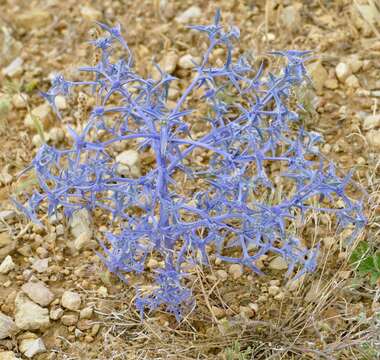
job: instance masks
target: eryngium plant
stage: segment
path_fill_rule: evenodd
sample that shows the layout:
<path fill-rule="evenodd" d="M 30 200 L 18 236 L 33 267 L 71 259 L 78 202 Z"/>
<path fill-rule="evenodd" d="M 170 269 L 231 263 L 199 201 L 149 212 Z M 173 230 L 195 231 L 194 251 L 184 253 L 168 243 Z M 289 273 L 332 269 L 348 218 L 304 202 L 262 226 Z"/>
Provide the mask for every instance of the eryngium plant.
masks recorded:
<path fill-rule="evenodd" d="M 310 56 L 310 51 L 275 51 L 271 55 L 283 58 L 285 65 L 277 75 L 265 71 L 264 66 L 255 67 L 243 56 L 236 54 L 234 44 L 239 38 L 239 31 L 235 26 L 225 32 L 218 12 L 211 26 L 190 26 L 208 37 L 208 47 L 199 63 L 194 63 L 192 82 L 184 89 L 175 106 L 169 106 L 168 94 L 171 84 L 176 78 L 160 70 L 160 79 L 144 78 L 135 72 L 131 52 L 118 27 L 99 26 L 108 34 L 91 42 L 102 53 L 98 64 L 79 69 L 94 76 L 85 81 L 69 81 L 60 75 L 55 78 L 49 91 L 43 94 L 59 115 L 55 102 L 56 95 L 68 95 L 73 87 L 90 86 L 97 101 L 80 131 L 68 128 L 73 146 L 67 149 L 58 149 L 45 144 L 39 150 L 31 165 L 39 181 L 39 191 L 35 190 L 24 205 L 17 204 L 33 221 L 38 222 L 38 213 L 47 208 L 48 216 L 62 210 L 70 218 L 76 210 L 84 208 L 91 212 L 96 209 L 110 214 L 109 230 L 101 243 L 104 251 L 100 256 L 109 270 L 125 281 L 127 273 L 142 274 L 146 272 L 146 263 L 151 256 L 158 258 L 163 265 L 156 272 L 155 285 L 149 288 L 137 286 L 137 307 L 142 314 L 147 310 L 151 311 L 162 305 L 180 320 L 184 305 L 191 303 L 191 292 L 186 286 L 186 269 L 198 262 L 208 264 L 209 251 L 225 262 L 240 264 L 261 275 L 257 261 L 267 253 L 283 257 L 288 265 L 287 275 L 297 277 L 316 269 L 318 245 L 301 238 L 297 231 L 313 213 L 329 213 L 339 229 L 350 227 L 353 240 L 365 223 L 361 201 L 348 197 L 346 187 L 351 183 L 350 174 L 342 178 L 336 174 L 336 167 L 322 156 L 317 146 L 323 140 L 319 134 L 302 128 L 298 113 L 304 111 L 293 94 L 309 80 L 304 63 Z M 140 151 L 154 154 L 155 164 L 138 178 L 121 176 L 115 157 L 115 144 L 121 142 Z M 212 66 L 213 51 L 222 48 L 225 52 L 225 59 L 220 66 Z M 112 62 L 111 51 L 118 44 L 125 50 L 126 56 Z M 200 135 L 190 126 L 195 120 L 203 122 L 205 131 Z M 196 161 L 195 151 L 204 157 Z"/>

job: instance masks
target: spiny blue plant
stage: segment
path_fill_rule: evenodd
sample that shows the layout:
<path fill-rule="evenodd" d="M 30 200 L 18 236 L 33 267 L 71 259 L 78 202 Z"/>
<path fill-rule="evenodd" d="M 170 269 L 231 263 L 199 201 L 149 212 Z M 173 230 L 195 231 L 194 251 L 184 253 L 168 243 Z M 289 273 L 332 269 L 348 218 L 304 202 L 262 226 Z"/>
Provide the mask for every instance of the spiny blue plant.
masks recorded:
<path fill-rule="evenodd" d="M 138 285 L 136 305 L 142 317 L 145 311 L 152 311 L 162 305 L 180 320 L 184 306 L 191 305 L 191 292 L 186 286 L 186 265 L 207 264 L 210 251 L 225 262 L 243 265 L 261 275 L 257 261 L 267 253 L 282 255 L 288 265 L 288 276 L 298 277 L 307 272 L 313 272 L 317 265 L 318 244 L 306 247 L 297 234 L 295 222 L 304 226 L 310 212 L 330 213 L 340 229 L 351 227 L 354 239 L 366 222 L 362 209 L 362 199 L 354 200 L 347 195 L 347 185 L 352 184 L 351 173 L 342 178 L 337 173 L 334 164 L 325 159 L 317 147 L 323 140 L 320 134 L 303 128 L 298 113 L 304 111 L 294 95 L 295 89 L 304 87 L 309 80 L 304 63 L 312 56 L 310 51 L 274 51 L 270 55 L 282 58 L 286 64 L 278 74 L 267 72 L 263 65 L 256 67 L 234 49 L 240 34 L 237 27 L 223 29 L 218 11 L 214 23 L 208 26 L 189 26 L 207 36 L 208 47 L 199 63 L 194 63 L 194 76 L 174 106 L 168 107 L 168 91 L 175 77 L 165 72 L 157 65 L 160 75 L 158 80 L 142 77 L 134 71 L 132 54 L 121 33 L 120 26 L 99 25 L 108 35 L 90 42 L 102 53 L 99 62 L 94 66 L 82 67 L 81 71 L 92 74 L 92 79 L 84 81 L 68 81 L 61 75 L 56 76 L 50 89 L 43 95 L 61 118 L 54 101 L 57 95 L 68 96 L 73 87 L 90 86 L 97 101 L 80 132 L 68 127 L 72 145 L 69 149 L 60 149 L 44 144 L 39 150 L 28 169 L 34 169 L 40 185 L 23 205 L 16 205 L 38 224 L 38 214 L 47 207 L 49 217 L 61 209 L 68 218 L 81 208 L 91 211 L 99 209 L 112 215 L 109 232 L 105 233 L 101 257 L 108 269 L 126 282 L 126 273 L 145 274 L 147 259 L 154 254 L 165 264 L 157 270 L 154 285 L 149 292 Z M 125 141 L 131 146 L 137 143 L 137 150 L 154 152 L 155 166 L 138 178 L 120 176 L 112 145 Z M 207 134 L 197 137 L 189 125 L 196 114 L 194 109 L 202 112 Z M 180 174 L 195 184 L 191 195 L 177 190 Z M 213 50 L 225 49 L 225 59 L 222 66 L 211 66 Z M 116 43 L 126 51 L 125 57 L 113 62 L 110 54 Z M 203 164 L 195 163 L 193 156 L 196 149 L 204 154 Z M 283 171 L 272 174 L 272 165 L 277 163 Z M 204 91 L 197 99 L 194 90 Z"/>

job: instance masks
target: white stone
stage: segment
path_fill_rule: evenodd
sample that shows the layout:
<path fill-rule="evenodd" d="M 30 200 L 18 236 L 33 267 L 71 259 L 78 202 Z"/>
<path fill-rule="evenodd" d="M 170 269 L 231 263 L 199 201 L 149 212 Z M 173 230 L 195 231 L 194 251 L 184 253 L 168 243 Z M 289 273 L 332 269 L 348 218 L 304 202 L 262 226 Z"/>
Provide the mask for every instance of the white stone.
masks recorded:
<path fill-rule="evenodd" d="M 18 109 L 25 109 L 27 106 L 27 102 L 29 97 L 27 94 L 23 93 L 15 93 L 12 98 L 12 102 L 15 108 Z"/>
<path fill-rule="evenodd" d="M 350 58 L 350 66 L 353 73 L 357 73 L 362 67 L 363 65 L 363 61 L 360 60 L 357 55 L 354 55 L 354 56 Z"/>
<path fill-rule="evenodd" d="M 92 22 L 93 21 L 101 20 L 102 16 L 102 12 L 96 9 L 89 6 L 81 6 L 80 11 L 81 14 L 83 18 L 87 20 Z"/>
<path fill-rule="evenodd" d="M 78 321 L 78 315 L 76 314 L 67 314 L 62 316 L 61 321 L 64 325 L 68 326 L 72 326 L 76 324 Z"/>
<path fill-rule="evenodd" d="M 16 297 L 15 302 L 15 322 L 17 327 L 24 330 L 32 330 L 45 329 L 50 325 L 48 310 L 39 306 L 33 302 L 23 293 L 19 292 Z"/>
<path fill-rule="evenodd" d="M 64 227 L 62 224 L 58 224 L 55 229 L 57 237 L 58 236 L 64 235 L 65 232 Z"/>
<path fill-rule="evenodd" d="M 178 60 L 179 58 L 177 54 L 173 52 L 169 52 L 169 53 L 165 55 L 161 62 L 161 64 L 162 70 L 170 74 L 172 74 L 174 71 L 177 65 Z"/>
<path fill-rule="evenodd" d="M 52 127 L 54 128 L 51 128 L 48 134 L 49 139 L 51 140 L 53 144 L 58 144 L 64 140 L 65 135 L 64 131 L 60 128 L 56 127 Z"/>
<path fill-rule="evenodd" d="M 349 65 L 346 63 L 341 62 L 336 66 L 336 70 L 335 68 L 337 78 L 342 82 L 344 82 L 352 73 L 352 71 Z"/>
<path fill-rule="evenodd" d="M 49 315 L 52 320 L 57 320 L 61 318 L 64 313 L 64 310 L 62 308 L 58 307 L 56 308 L 54 308 L 50 310 L 50 315 Z"/>
<path fill-rule="evenodd" d="M 80 319 L 90 319 L 92 317 L 93 313 L 93 308 L 91 307 L 87 307 L 83 309 L 80 312 Z"/>
<path fill-rule="evenodd" d="M 55 103 L 56 107 L 60 110 L 64 110 L 67 109 L 67 103 L 66 98 L 62 95 L 57 95 L 55 98 Z"/>
<path fill-rule="evenodd" d="M 5 221 L 13 220 L 16 216 L 16 212 L 13 210 L 2 210 L 4 211 L 0 211 L 0 220 Z"/>
<path fill-rule="evenodd" d="M 2 274 L 6 274 L 10 271 L 14 269 L 16 266 L 13 261 L 11 256 L 9 254 L 3 261 L 0 266 L 0 273 Z"/>
<path fill-rule="evenodd" d="M 215 273 L 218 279 L 220 279 L 222 282 L 227 280 L 228 276 L 227 272 L 225 270 L 219 269 L 221 270 L 217 270 Z"/>
<path fill-rule="evenodd" d="M 131 149 L 123 152 L 118 155 L 117 154 L 116 161 L 119 162 L 124 165 L 132 166 L 138 164 L 139 160 L 139 155 L 137 151 Z"/>
<path fill-rule="evenodd" d="M 21 75 L 23 71 L 23 59 L 20 57 L 18 57 L 12 61 L 8 66 L 2 69 L 2 73 L 4 76 L 15 77 Z"/>
<path fill-rule="evenodd" d="M 365 118 L 363 124 L 363 129 L 366 130 L 374 129 L 375 128 L 380 127 L 380 114 L 375 114 L 377 115 L 370 115 Z"/>
<path fill-rule="evenodd" d="M 276 256 L 269 264 L 269 268 L 275 270 L 284 270 L 288 269 L 288 265 L 286 261 L 280 256 Z"/>
<path fill-rule="evenodd" d="M 196 57 L 194 57 L 190 54 L 185 54 L 187 55 L 184 55 L 179 59 L 178 64 L 182 69 L 191 69 L 195 67 L 194 63 L 197 64 L 199 63 L 200 59 Z"/>
<path fill-rule="evenodd" d="M 0 352 L 0 360 L 21 360 L 20 358 L 16 357 L 15 353 L 12 351 L 4 351 Z"/>
<path fill-rule="evenodd" d="M 32 270 L 33 269 L 39 273 L 43 273 L 44 272 L 48 269 L 49 263 L 49 259 L 47 258 L 43 259 L 39 259 L 34 262 L 32 266 Z"/>
<path fill-rule="evenodd" d="M 286 28 L 291 31 L 295 31 L 299 28 L 302 23 L 301 15 L 300 13 L 302 6 L 303 5 L 299 3 L 295 3 L 282 9 L 281 16 L 281 21 Z"/>
<path fill-rule="evenodd" d="M 32 144 L 37 148 L 41 147 L 43 145 L 44 141 L 45 138 L 45 141 L 49 139 L 48 138 L 45 133 L 44 136 L 44 138 L 43 140 L 39 134 L 35 134 L 34 136 L 33 134 L 32 140 Z"/>
<path fill-rule="evenodd" d="M 278 294 L 280 290 L 281 289 L 277 286 L 273 285 L 271 286 L 269 286 L 268 291 L 269 294 L 273 296 Z"/>
<path fill-rule="evenodd" d="M 36 303 L 44 307 L 49 305 L 54 299 L 55 297 L 53 293 L 49 290 L 43 282 L 36 280 L 30 280 L 29 282 L 23 285 L 21 289 L 28 295 L 28 297 Z"/>
<path fill-rule="evenodd" d="M 52 15 L 49 11 L 41 10 L 37 8 L 33 8 L 29 10 L 22 13 L 15 17 L 15 21 L 17 25 L 26 29 L 30 30 L 34 28 L 41 28 L 46 26 L 50 23 L 52 19 Z"/>
<path fill-rule="evenodd" d="M 102 286 L 100 286 L 97 291 L 98 294 L 104 297 L 108 296 L 108 291 L 106 287 Z"/>
<path fill-rule="evenodd" d="M 129 176 L 131 175 L 136 177 L 140 176 L 140 171 L 139 156 L 138 152 L 132 149 L 124 151 L 116 156 L 116 160 L 119 164 L 117 170 L 119 174 L 125 176 Z"/>
<path fill-rule="evenodd" d="M 67 309 L 75 311 L 75 310 L 79 310 L 81 305 L 81 297 L 78 293 L 70 291 L 65 291 L 62 296 L 61 302 L 63 307 L 67 308 Z"/>
<path fill-rule="evenodd" d="M 80 236 L 81 234 L 86 233 L 92 235 L 91 226 L 91 218 L 89 212 L 85 209 L 81 209 L 74 212 L 70 220 L 70 228 L 72 235 L 76 238 Z"/>
<path fill-rule="evenodd" d="M 35 355 L 42 353 L 46 351 L 46 348 L 42 339 L 41 338 L 35 339 L 28 338 L 26 339 L 21 340 L 20 347 L 19 345 L 20 350 L 26 357 L 31 358 Z"/>
<path fill-rule="evenodd" d="M 361 86 L 360 85 L 358 78 L 354 75 L 349 75 L 345 81 L 345 84 L 349 87 L 353 88 L 357 88 Z"/>
<path fill-rule="evenodd" d="M 243 269 L 241 265 L 239 264 L 231 264 L 229 268 L 229 273 L 232 275 L 233 279 L 237 279 L 241 277 L 243 273 Z"/>
<path fill-rule="evenodd" d="M 197 19 L 201 17 L 202 13 L 202 10 L 197 6 L 191 6 L 185 11 L 176 17 L 175 20 L 179 23 L 185 24 L 192 20 L 192 21 Z"/>
<path fill-rule="evenodd" d="M 380 130 L 371 130 L 366 134 L 366 138 L 368 143 L 370 147 L 376 150 L 380 150 Z"/>
<path fill-rule="evenodd" d="M 12 318 L 0 312 L 0 340 L 10 337 L 16 334 L 19 330 L 14 322 Z"/>
<path fill-rule="evenodd" d="M 38 118 L 38 119 L 42 124 L 46 123 L 51 112 L 51 108 L 49 104 L 48 103 L 44 103 L 44 104 L 38 106 L 31 111 L 31 114 L 27 114 L 24 120 L 25 127 L 26 126 L 30 128 L 35 129 L 35 123 L 33 120 L 32 115 Z"/>
<path fill-rule="evenodd" d="M 256 313 L 258 313 L 259 307 L 259 305 L 255 303 L 249 303 L 248 306 Z"/>
<path fill-rule="evenodd" d="M 92 240 L 91 234 L 89 233 L 83 233 L 77 237 L 74 241 L 74 248 L 79 251 L 85 249 L 90 249 L 95 247 L 96 246 L 96 242 Z"/>

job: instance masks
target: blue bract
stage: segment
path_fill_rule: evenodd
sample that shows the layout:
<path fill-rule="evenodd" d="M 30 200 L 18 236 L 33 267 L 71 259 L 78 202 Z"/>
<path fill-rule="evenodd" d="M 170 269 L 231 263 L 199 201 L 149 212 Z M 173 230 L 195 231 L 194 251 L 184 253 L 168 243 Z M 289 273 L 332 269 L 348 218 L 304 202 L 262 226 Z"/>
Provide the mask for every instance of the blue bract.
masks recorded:
<path fill-rule="evenodd" d="M 317 147 L 322 140 L 321 135 L 303 129 L 298 115 L 304 111 L 294 95 L 295 91 L 309 81 L 304 63 L 310 56 L 310 51 L 278 51 L 271 54 L 282 58 L 285 65 L 277 75 L 266 71 L 263 65 L 256 68 L 244 57 L 234 53 L 234 44 L 239 38 L 239 30 L 234 27 L 226 31 L 221 25 L 219 11 L 212 26 L 191 26 L 208 37 L 209 44 L 200 63 L 194 63 L 192 82 L 184 89 L 175 106 L 168 106 L 168 91 L 175 78 L 160 69 L 160 80 L 144 79 L 135 72 L 131 53 L 118 26 L 114 28 L 99 24 L 108 35 L 91 43 L 102 53 L 98 64 L 80 69 L 93 77 L 88 80 L 75 82 L 66 80 L 60 75 L 53 80 L 52 87 L 44 96 L 54 109 L 56 95 L 68 95 L 73 87 L 90 86 L 97 101 L 80 131 L 68 128 L 72 143 L 71 149 L 58 149 L 45 144 L 39 150 L 31 165 L 39 181 L 39 191 L 35 191 L 24 205 L 17 204 L 32 220 L 38 222 L 38 215 L 47 205 L 48 216 L 62 210 L 68 218 L 78 209 L 97 210 L 110 215 L 109 230 L 104 236 L 102 259 L 110 271 L 124 280 L 126 273 L 145 274 L 149 257 L 155 256 L 159 261 L 154 284 L 148 288 L 138 285 L 136 303 L 141 315 L 162 305 L 180 320 L 185 306 L 191 305 L 191 292 L 186 286 L 186 270 L 198 263 L 207 264 L 210 251 L 225 262 L 240 264 L 257 273 L 261 273 L 257 262 L 263 255 L 270 254 L 283 257 L 288 265 L 288 276 L 298 277 L 317 268 L 318 244 L 303 238 L 298 228 L 313 220 L 312 213 L 328 213 L 339 228 L 350 228 L 353 239 L 365 224 L 361 200 L 354 200 L 347 195 L 347 186 L 352 184 L 351 176 L 341 177 L 337 175 L 335 165 L 324 158 Z M 120 176 L 115 158 L 115 144 L 120 142 L 154 156 L 154 165 L 139 177 Z M 225 59 L 222 65 L 213 66 L 212 57 L 215 49 L 225 49 Z M 126 51 L 126 57 L 113 62 L 110 54 L 116 43 Z M 191 130 L 195 120 L 204 124 L 202 136 Z"/>

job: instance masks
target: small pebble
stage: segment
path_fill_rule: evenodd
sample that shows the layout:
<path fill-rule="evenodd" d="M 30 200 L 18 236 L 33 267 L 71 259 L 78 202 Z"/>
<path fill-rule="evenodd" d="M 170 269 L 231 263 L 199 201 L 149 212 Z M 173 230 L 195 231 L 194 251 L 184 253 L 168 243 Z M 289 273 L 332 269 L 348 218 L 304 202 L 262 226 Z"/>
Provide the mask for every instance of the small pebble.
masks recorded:
<path fill-rule="evenodd" d="M 41 338 L 35 339 L 28 338 L 22 340 L 19 347 L 21 352 L 27 357 L 30 358 L 40 353 L 46 352 L 46 348 L 42 339 Z"/>
<path fill-rule="evenodd" d="M 375 114 L 377 115 L 370 115 L 365 118 L 363 124 L 363 129 L 366 130 L 374 129 L 375 128 L 380 127 L 380 114 Z"/>
<path fill-rule="evenodd" d="M 195 64 L 199 63 L 200 59 L 192 56 L 191 54 L 186 54 L 179 59 L 178 64 L 182 69 L 190 69 L 194 68 Z"/>
<path fill-rule="evenodd" d="M 278 256 L 271 260 L 269 264 L 269 268 L 275 270 L 284 270 L 288 269 L 288 265 L 284 258 L 280 256 Z"/>
<path fill-rule="evenodd" d="M 93 308 L 91 307 L 85 307 L 87 308 L 83 308 L 80 312 L 80 319 L 90 319 L 92 317 L 93 313 Z"/>
<path fill-rule="evenodd" d="M 345 83 L 348 87 L 355 88 L 359 88 L 360 86 L 360 84 L 358 78 L 354 75 L 349 75 L 345 81 Z"/>
<path fill-rule="evenodd" d="M 17 77 L 21 75 L 23 71 L 23 59 L 20 57 L 18 57 L 12 61 L 9 65 L 2 69 L 2 73 L 4 76 L 13 77 Z"/>
<path fill-rule="evenodd" d="M 275 286 L 271 285 L 273 286 L 269 286 L 268 291 L 269 294 L 273 296 L 274 296 L 278 294 L 280 290 L 278 286 Z"/>
<path fill-rule="evenodd" d="M 15 265 L 11 256 L 9 255 L 5 257 L 5 258 L 0 265 L 0 274 L 6 274 L 12 270 L 15 269 L 16 265 Z"/>
<path fill-rule="evenodd" d="M 243 273 L 243 269 L 241 265 L 239 264 L 231 264 L 229 268 L 229 272 L 235 280 L 241 277 Z"/>
<path fill-rule="evenodd" d="M 61 302 L 64 307 L 70 310 L 79 310 L 81 305 L 81 297 L 78 293 L 70 291 L 65 291 L 62 296 Z"/>
<path fill-rule="evenodd" d="M 61 308 L 59 307 L 55 307 L 57 308 L 52 308 L 49 315 L 52 320 L 59 320 L 62 316 L 64 314 L 64 310 Z"/>
<path fill-rule="evenodd" d="M 194 5 L 194 6 L 189 7 L 187 10 L 177 16 L 175 19 L 178 23 L 182 23 L 183 24 L 196 20 L 201 17 L 202 13 L 202 11 L 199 7 Z"/>
<path fill-rule="evenodd" d="M 336 67 L 336 75 L 338 79 L 342 82 L 344 82 L 352 73 L 352 71 L 348 64 L 346 63 L 340 62 Z"/>
<path fill-rule="evenodd" d="M 36 270 L 38 273 L 42 273 L 46 271 L 48 269 L 49 263 L 49 259 L 47 258 L 43 259 L 39 259 L 34 262 L 32 266 L 32 269 Z"/>
<path fill-rule="evenodd" d="M 228 279 L 228 275 L 226 271 L 224 270 L 217 270 L 215 273 L 218 279 L 219 279 L 223 282 L 227 280 Z"/>
<path fill-rule="evenodd" d="M 61 317 L 61 322 L 66 326 L 74 326 L 78 321 L 78 315 L 76 314 L 66 314 Z"/>

